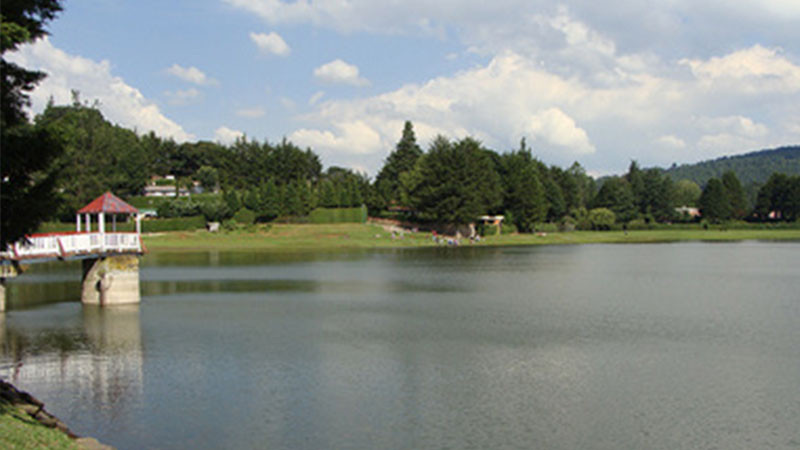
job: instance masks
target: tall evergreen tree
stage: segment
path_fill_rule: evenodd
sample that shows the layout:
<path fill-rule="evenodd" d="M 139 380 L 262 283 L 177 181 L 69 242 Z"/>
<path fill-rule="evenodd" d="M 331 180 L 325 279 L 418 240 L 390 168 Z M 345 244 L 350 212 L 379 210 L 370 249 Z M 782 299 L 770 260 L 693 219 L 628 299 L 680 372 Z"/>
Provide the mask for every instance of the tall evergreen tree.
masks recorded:
<path fill-rule="evenodd" d="M 413 129 L 413 125 L 410 121 L 406 121 L 403 128 L 402 136 L 395 149 L 387 158 L 384 165 L 376 177 L 375 185 L 381 195 L 384 199 L 387 205 L 393 202 L 398 203 L 401 197 L 400 188 L 400 178 L 401 174 L 413 170 L 418 159 L 422 156 L 423 152 L 417 144 L 415 134 Z"/>
<path fill-rule="evenodd" d="M 731 218 L 742 219 L 747 213 L 747 202 L 744 190 L 734 171 L 726 171 L 722 176 L 721 180 L 731 209 Z"/>
<path fill-rule="evenodd" d="M 279 191 L 274 181 L 270 179 L 261 186 L 259 196 L 260 203 L 257 211 L 258 219 L 261 221 L 268 221 L 272 220 L 280 215 L 280 197 Z"/>
<path fill-rule="evenodd" d="M 717 178 L 710 178 L 700 197 L 699 202 L 700 210 L 703 218 L 713 222 L 718 222 L 728 220 L 731 216 L 731 205 L 724 186 L 721 180 Z"/>
<path fill-rule="evenodd" d="M 533 231 L 535 223 L 545 221 L 548 206 L 544 193 L 544 189 L 539 179 L 537 167 L 530 152 L 525 146 L 523 141 L 520 150 L 502 155 L 500 167 L 500 177 L 503 187 L 503 204 L 502 209 L 511 213 L 514 223 L 519 231 L 526 232 Z"/>
<path fill-rule="evenodd" d="M 453 144 L 445 138 L 440 136 L 433 143 L 428 153 L 420 159 L 415 170 L 419 172 L 419 183 L 415 185 L 411 195 L 413 205 L 422 216 L 440 223 L 453 224 L 465 224 L 473 222 L 479 216 L 486 213 L 500 205 L 502 193 L 497 173 L 492 167 L 492 162 L 480 143 L 468 137 Z"/>
<path fill-rule="evenodd" d="M 617 221 L 623 222 L 627 222 L 636 218 L 637 212 L 631 187 L 626 179 L 619 177 L 613 177 L 605 181 L 596 196 L 592 204 L 592 208 L 608 208 L 614 213 Z"/>

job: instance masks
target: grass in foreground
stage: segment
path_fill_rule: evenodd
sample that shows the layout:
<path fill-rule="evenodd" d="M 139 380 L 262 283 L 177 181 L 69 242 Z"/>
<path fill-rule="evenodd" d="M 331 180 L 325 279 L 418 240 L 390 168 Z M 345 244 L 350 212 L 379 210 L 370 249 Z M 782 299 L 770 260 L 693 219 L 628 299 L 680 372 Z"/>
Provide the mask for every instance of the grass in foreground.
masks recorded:
<path fill-rule="evenodd" d="M 79 449 L 78 445 L 64 433 L 56 429 L 45 427 L 22 410 L 0 399 L 0 447 L 7 449 Z"/>
<path fill-rule="evenodd" d="M 204 231 L 188 232 L 175 232 L 146 235 L 143 240 L 149 250 L 204 250 L 208 249 L 225 250 L 329 250 L 344 249 L 429 247 L 436 246 L 429 233 L 407 233 L 401 238 L 377 225 L 365 224 L 342 224 L 320 225 L 296 224 L 277 224 L 269 228 L 257 228 L 247 231 L 209 233 Z M 765 230 L 761 229 L 745 230 L 676 230 L 668 230 L 620 231 L 580 231 L 557 233 L 490 236 L 475 244 L 470 244 L 468 239 L 462 239 L 461 244 L 486 246 L 606 243 L 645 243 L 691 241 L 790 240 L 800 240 L 800 230 Z"/>

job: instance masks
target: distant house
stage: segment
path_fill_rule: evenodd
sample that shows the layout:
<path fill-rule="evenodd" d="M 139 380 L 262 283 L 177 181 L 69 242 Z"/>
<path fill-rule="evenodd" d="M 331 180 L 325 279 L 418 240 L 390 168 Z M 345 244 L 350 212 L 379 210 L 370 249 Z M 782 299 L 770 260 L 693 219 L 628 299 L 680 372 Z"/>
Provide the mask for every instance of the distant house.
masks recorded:
<path fill-rule="evenodd" d="M 146 197 L 176 197 L 176 190 L 175 185 L 176 181 L 174 175 L 168 175 L 164 177 L 154 175 L 144 189 L 142 194 Z M 183 197 L 188 196 L 192 193 L 198 193 L 203 191 L 195 181 L 192 190 L 182 187 L 177 191 L 178 196 Z"/>
<path fill-rule="evenodd" d="M 695 207 L 682 206 L 680 207 L 676 207 L 675 210 L 679 215 L 686 215 L 693 218 L 700 217 L 701 215 L 699 209 Z"/>

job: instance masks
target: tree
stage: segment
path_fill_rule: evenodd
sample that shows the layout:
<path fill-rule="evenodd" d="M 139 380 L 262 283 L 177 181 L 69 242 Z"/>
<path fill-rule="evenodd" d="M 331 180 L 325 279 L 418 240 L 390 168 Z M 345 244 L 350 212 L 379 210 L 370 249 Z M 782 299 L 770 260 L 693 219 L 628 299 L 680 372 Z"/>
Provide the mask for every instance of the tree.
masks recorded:
<path fill-rule="evenodd" d="M 280 207 L 280 193 L 278 188 L 273 180 L 269 180 L 260 187 L 259 199 L 260 203 L 256 212 L 258 220 L 263 221 L 271 221 L 280 215 L 281 208 Z"/>
<path fill-rule="evenodd" d="M 629 166 L 628 172 L 624 178 L 628 182 L 636 209 L 643 214 L 647 214 L 647 204 L 645 180 L 645 175 L 638 165 L 637 161 L 632 160 Z"/>
<path fill-rule="evenodd" d="M 417 145 L 413 125 L 410 121 L 406 121 L 403 128 L 402 136 L 395 149 L 387 158 L 384 165 L 376 178 L 375 185 L 387 204 L 394 202 L 399 202 L 401 196 L 400 187 L 400 178 L 402 174 L 413 170 L 417 161 L 423 154 L 421 148 Z"/>
<path fill-rule="evenodd" d="M 570 209 L 584 207 L 590 204 L 596 192 L 595 180 L 593 178 L 586 174 L 585 169 L 576 161 L 566 172 L 575 182 L 578 187 L 578 194 L 577 205 Z"/>
<path fill-rule="evenodd" d="M 498 176 L 487 153 L 476 140 L 469 138 L 453 143 L 440 135 L 434 140 L 428 153 L 419 160 L 415 169 L 418 173 L 419 181 L 410 195 L 413 205 L 422 216 L 440 223 L 460 225 L 473 222 L 479 216 L 500 205 L 502 195 Z"/>
<path fill-rule="evenodd" d="M 675 204 L 678 206 L 696 206 L 702 191 L 700 187 L 693 181 L 686 179 L 682 179 L 675 184 L 674 197 Z"/>
<path fill-rule="evenodd" d="M 234 214 L 240 210 L 242 206 L 238 195 L 235 190 L 231 190 L 223 193 L 223 199 L 227 206 L 228 211 L 232 214 Z"/>
<path fill-rule="evenodd" d="M 777 218 L 789 221 L 797 220 L 800 216 L 800 176 L 796 176 L 792 177 L 785 174 L 776 172 L 772 174 L 765 185 L 759 190 L 755 210 L 759 217 L 763 220 L 769 218 L 771 213 L 775 214 Z"/>
<path fill-rule="evenodd" d="M 5 59 L 6 52 L 15 51 L 21 44 L 31 42 L 47 34 L 44 25 L 55 18 L 62 8 L 59 0 L 31 0 L 26 2 L 8 1 L 3 3 L 0 18 L 0 148 L 2 164 L 0 170 L 0 248 L 6 248 L 7 244 L 14 242 L 35 230 L 41 222 L 51 216 L 56 206 L 56 168 L 52 165 L 63 149 L 60 140 L 53 130 L 45 126 L 31 126 L 24 108 L 30 104 L 28 93 L 45 77 L 45 73 L 27 70 Z"/>
<path fill-rule="evenodd" d="M 618 177 L 612 177 L 604 182 L 592 204 L 593 208 L 607 208 L 614 212 L 616 219 L 621 222 L 627 222 L 634 219 L 637 214 L 633 196 L 630 185 L 626 179 Z"/>
<path fill-rule="evenodd" d="M 718 222 L 728 220 L 731 216 L 731 206 L 724 186 L 721 180 L 716 178 L 711 178 L 708 182 L 700 197 L 699 202 L 700 210 L 703 218 L 713 222 Z"/>
<path fill-rule="evenodd" d="M 204 191 L 210 193 L 214 192 L 217 188 L 219 180 L 219 175 L 217 169 L 206 165 L 201 167 L 195 174 L 195 178 L 200 184 L 203 188 Z"/>
<path fill-rule="evenodd" d="M 588 220 L 590 223 L 592 228 L 596 230 L 609 230 L 616 220 L 615 214 L 610 209 L 604 208 L 596 208 L 588 211 Z"/>
<path fill-rule="evenodd" d="M 525 146 L 523 141 L 519 150 L 501 156 L 500 165 L 500 177 L 503 187 L 503 210 L 510 212 L 513 219 L 513 223 L 521 232 L 529 232 L 533 231 L 535 223 L 544 221 L 548 207 L 544 193 L 544 188 L 539 180 L 537 167 L 530 152 Z"/>
<path fill-rule="evenodd" d="M 731 215 L 733 218 L 740 219 L 746 215 L 747 211 L 747 202 L 744 190 L 734 171 L 726 171 L 722 176 L 722 183 L 725 189 L 725 193 L 727 197 L 731 210 Z"/>
<path fill-rule="evenodd" d="M 542 183 L 544 188 L 545 196 L 548 205 L 547 216 L 547 220 L 552 222 L 557 220 L 564 216 L 567 212 L 566 205 L 561 188 L 553 179 L 551 176 L 545 175 Z"/>

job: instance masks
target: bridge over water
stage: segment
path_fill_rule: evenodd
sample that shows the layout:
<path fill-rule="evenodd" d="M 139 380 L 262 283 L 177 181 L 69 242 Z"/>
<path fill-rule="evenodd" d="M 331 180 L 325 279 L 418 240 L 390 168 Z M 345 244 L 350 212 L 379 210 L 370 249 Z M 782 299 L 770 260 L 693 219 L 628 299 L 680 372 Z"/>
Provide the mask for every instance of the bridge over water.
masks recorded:
<path fill-rule="evenodd" d="M 140 216 L 138 210 L 107 191 L 76 213 L 76 230 L 72 232 L 33 234 L 9 246 L 7 251 L 0 252 L 0 311 L 4 311 L 6 302 L 6 280 L 20 275 L 26 265 L 52 261 L 82 260 L 82 273 L 81 298 L 83 303 L 104 306 L 116 304 L 140 303 L 139 280 L 139 257 L 144 251 L 141 236 Z M 119 215 L 131 217 L 136 222 L 135 232 L 117 232 L 117 219 Z M 97 230 L 92 230 L 92 217 L 97 223 Z M 105 230 L 109 224 L 112 230 Z"/>

